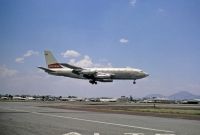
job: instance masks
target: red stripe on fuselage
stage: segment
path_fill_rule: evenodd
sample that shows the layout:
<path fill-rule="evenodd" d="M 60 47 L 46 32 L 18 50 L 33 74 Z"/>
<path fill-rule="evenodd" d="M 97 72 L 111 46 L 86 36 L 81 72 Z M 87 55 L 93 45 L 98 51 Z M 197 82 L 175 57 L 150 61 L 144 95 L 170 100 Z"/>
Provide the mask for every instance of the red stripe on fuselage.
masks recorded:
<path fill-rule="evenodd" d="M 48 68 L 62 68 L 60 64 L 59 63 L 55 63 L 54 64 L 50 64 L 49 63 Z"/>

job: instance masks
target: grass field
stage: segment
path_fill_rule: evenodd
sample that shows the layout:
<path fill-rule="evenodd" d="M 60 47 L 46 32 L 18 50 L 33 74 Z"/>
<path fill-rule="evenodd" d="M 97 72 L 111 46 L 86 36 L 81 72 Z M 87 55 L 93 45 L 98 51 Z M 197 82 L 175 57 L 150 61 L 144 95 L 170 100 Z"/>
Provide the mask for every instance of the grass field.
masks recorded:
<path fill-rule="evenodd" d="M 168 108 L 169 109 L 160 108 L 156 108 L 154 109 L 135 109 L 132 111 L 145 112 L 160 113 L 164 113 L 177 114 L 181 114 L 196 115 L 200 115 L 200 110 L 195 110 L 191 109 L 187 110 L 183 109 L 176 109 L 172 108 L 174 109 Z"/>
<path fill-rule="evenodd" d="M 45 106 L 48 107 L 58 108 L 65 109 L 77 110 L 88 111 L 101 112 L 112 113 L 116 113 L 134 115 L 142 115 L 160 117 L 179 118 L 187 119 L 200 120 L 200 107 L 179 105 L 175 106 L 166 104 L 156 104 L 156 106 L 155 106 L 152 104 L 133 104 L 129 105 L 113 104 L 108 104 L 102 103 L 93 104 L 65 103 L 66 104 L 52 105 Z"/>

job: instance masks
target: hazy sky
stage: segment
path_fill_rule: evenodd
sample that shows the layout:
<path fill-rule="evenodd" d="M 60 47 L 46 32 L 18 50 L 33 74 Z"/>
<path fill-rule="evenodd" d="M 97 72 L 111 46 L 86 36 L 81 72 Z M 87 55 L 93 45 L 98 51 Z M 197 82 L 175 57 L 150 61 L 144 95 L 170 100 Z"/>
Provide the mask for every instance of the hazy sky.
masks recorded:
<path fill-rule="evenodd" d="M 157 93 L 165 95 L 169 95 L 179 91 L 188 91 L 192 93 L 200 95 L 200 4 L 200 0 L 0 0 L 0 94 L 38 94 L 61 95 L 74 95 L 83 97 L 100 96 L 105 96 L 118 97 L 122 95 L 138 97 L 153 93 Z M 141 69 L 150 74 L 148 78 L 137 80 L 137 84 L 133 86 L 132 81 L 114 81 L 114 83 L 98 83 L 98 85 L 92 85 L 86 80 L 81 80 L 62 77 L 51 76 L 37 69 L 37 66 L 46 66 L 44 61 L 43 50 L 51 50 L 59 61 L 86 67 L 132 67 Z"/>

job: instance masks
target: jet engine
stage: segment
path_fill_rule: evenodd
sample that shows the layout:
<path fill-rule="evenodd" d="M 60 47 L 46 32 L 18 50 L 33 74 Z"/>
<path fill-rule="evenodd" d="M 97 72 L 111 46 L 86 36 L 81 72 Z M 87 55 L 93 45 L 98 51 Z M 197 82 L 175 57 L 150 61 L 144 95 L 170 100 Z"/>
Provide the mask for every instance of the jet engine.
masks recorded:
<path fill-rule="evenodd" d="M 80 73 L 88 75 L 91 75 L 96 73 L 96 71 L 93 71 L 85 69 L 85 70 L 80 71 Z"/>
<path fill-rule="evenodd" d="M 113 82 L 113 80 L 111 79 L 100 79 L 97 81 L 102 82 Z"/>
<path fill-rule="evenodd" d="M 113 75 L 106 73 L 97 73 L 95 76 L 95 78 L 100 79 L 111 79 L 111 76 Z"/>

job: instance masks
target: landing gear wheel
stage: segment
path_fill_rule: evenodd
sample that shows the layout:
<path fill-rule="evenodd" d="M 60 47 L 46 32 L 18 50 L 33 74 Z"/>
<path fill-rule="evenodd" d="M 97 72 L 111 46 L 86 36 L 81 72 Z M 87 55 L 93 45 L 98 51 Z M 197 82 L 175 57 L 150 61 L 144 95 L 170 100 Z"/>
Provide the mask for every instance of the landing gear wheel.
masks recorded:
<path fill-rule="evenodd" d="M 133 84 L 136 84 L 136 81 L 134 79 Z"/>
<path fill-rule="evenodd" d="M 89 83 L 97 85 L 96 84 L 98 83 L 94 80 L 90 80 Z"/>

